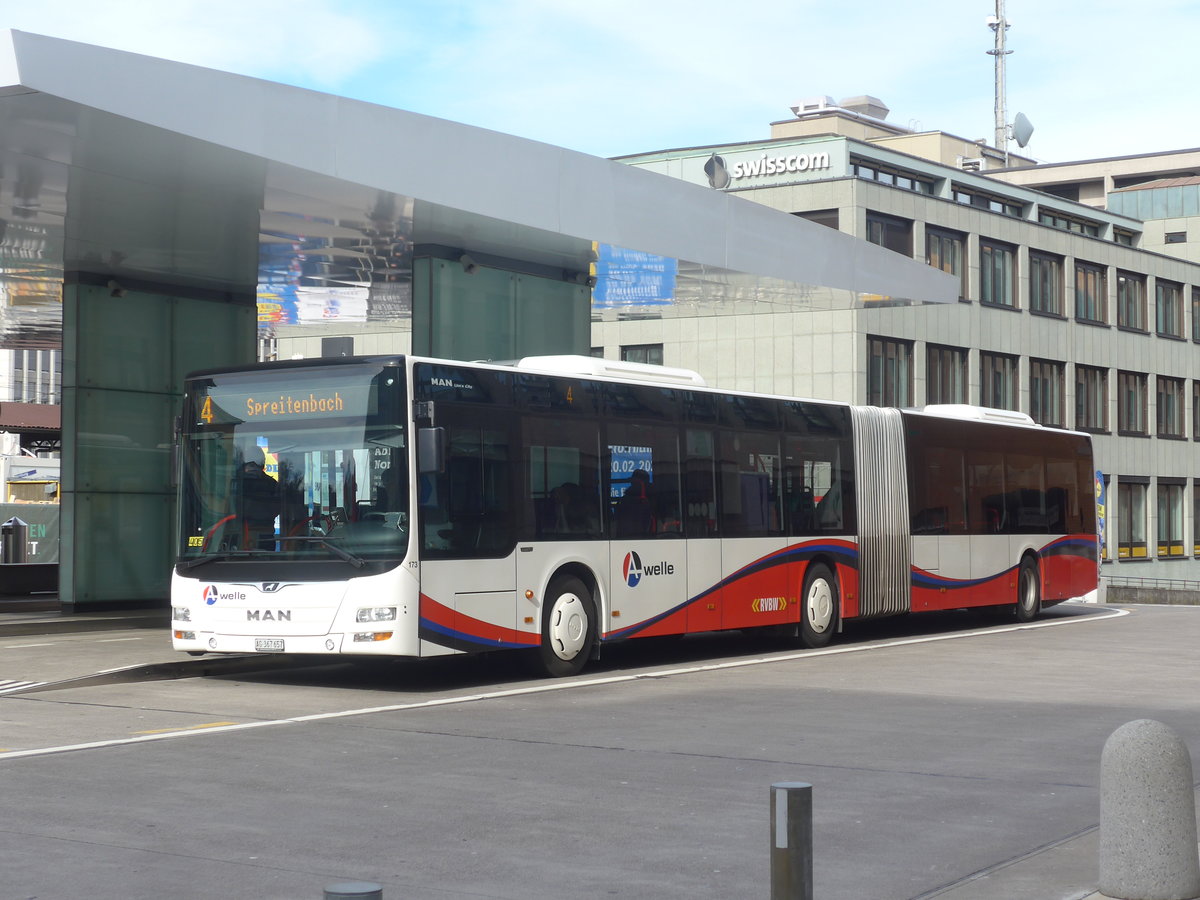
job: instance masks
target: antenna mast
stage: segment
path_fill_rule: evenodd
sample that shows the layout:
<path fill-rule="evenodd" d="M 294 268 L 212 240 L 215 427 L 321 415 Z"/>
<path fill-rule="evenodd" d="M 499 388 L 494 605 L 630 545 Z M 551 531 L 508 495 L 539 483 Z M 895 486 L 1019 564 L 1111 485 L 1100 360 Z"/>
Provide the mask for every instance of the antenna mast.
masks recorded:
<path fill-rule="evenodd" d="M 1006 32 L 1009 27 L 1005 17 L 1005 0 L 995 0 L 995 15 L 987 18 L 987 23 L 994 33 L 995 39 L 994 49 L 986 52 L 995 57 L 995 147 L 1004 153 L 1006 167 L 1008 162 L 1008 132 L 1005 91 L 1005 57 L 1013 52 L 1006 49 Z"/>

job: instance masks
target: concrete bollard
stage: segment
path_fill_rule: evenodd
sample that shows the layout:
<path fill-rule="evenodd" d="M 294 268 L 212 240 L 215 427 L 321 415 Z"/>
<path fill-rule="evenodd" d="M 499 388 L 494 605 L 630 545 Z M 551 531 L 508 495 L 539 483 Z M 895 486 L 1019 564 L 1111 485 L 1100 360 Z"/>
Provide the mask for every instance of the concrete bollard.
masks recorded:
<path fill-rule="evenodd" d="M 363 882 L 344 882 L 327 886 L 324 890 L 324 900 L 383 900 L 382 887 L 378 884 Z"/>
<path fill-rule="evenodd" d="M 771 786 L 771 900 L 813 900 L 813 872 L 812 785 L 807 783 L 783 782 Z"/>
<path fill-rule="evenodd" d="M 1099 890 L 1104 896 L 1121 900 L 1190 900 L 1200 897 L 1200 857 L 1198 853 L 1192 768 L 1188 749 L 1176 732 L 1161 722 L 1142 718 L 1121 726 L 1109 737 L 1102 752 L 1100 786 Z"/>

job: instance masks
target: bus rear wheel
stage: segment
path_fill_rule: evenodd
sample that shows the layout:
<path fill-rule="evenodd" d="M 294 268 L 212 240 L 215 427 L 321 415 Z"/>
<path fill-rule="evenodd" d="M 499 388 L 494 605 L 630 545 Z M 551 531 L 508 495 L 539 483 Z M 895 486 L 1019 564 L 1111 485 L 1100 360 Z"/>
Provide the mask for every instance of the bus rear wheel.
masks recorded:
<path fill-rule="evenodd" d="M 839 594 L 836 579 L 828 566 L 818 563 L 811 566 L 806 574 L 801 602 L 800 621 L 801 640 L 805 646 L 815 649 L 823 647 L 830 643 L 836 626 L 839 608 Z"/>
<path fill-rule="evenodd" d="M 1037 562 L 1027 555 L 1020 564 L 1017 587 L 1017 601 L 1015 611 L 1017 621 L 1022 623 L 1029 622 L 1036 618 L 1041 610 L 1040 581 Z"/>
<path fill-rule="evenodd" d="M 539 648 L 539 658 L 542 670 L 549 676 L 560 677 L 578 674 L 587 662 L 596 639 L 597 624 L 591 595 L 585 584 L 575 576 L 560 576 L 553 580 L 547 593 L 542 618 L 542 639 Z"/>

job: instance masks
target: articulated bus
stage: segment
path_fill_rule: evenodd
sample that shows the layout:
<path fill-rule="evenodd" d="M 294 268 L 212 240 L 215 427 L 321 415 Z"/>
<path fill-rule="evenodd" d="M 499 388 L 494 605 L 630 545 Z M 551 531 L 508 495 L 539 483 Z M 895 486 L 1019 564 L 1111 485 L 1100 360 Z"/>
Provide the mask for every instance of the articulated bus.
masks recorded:
<path fill-rule="evenodd" d="M 851 620 L 936 610 L 995 607 L 1027 622 L 1045 606 L 1095 590 L 1098 573 L 1094 472 L 1088 435 L 1041 427 L 1020 414 L 968 407 L 878 408 L 710 389 L 695 372 L 580 357 L 534 357 L 506 366 L 400 356 L 275 363 L 189 375 L 180 424 L 180 535 L 172 586 L 173 647 L 191 653 L 375 654 L 413 657 L 522 648 L 548 675 L 573 675 L 612 642 L 641 637 L 761 627 L 821 648 Z"/>

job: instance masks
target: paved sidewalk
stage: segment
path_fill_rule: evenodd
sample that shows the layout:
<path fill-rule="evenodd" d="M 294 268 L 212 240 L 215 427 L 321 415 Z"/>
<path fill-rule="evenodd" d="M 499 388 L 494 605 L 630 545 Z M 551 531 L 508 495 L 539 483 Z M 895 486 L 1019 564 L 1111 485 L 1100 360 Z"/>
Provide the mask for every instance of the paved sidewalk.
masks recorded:
<path fill-rule="evenodd" d="M 0 635 L 20 635 L 66 633 L 133 628 L 161 628 L 165 632 L 169 625 L 169 608 L 138 608 L 123 610 L 108 609 L 94 612 L 64 613 L 58 595 L 42 594 L 23 596 L 0 595 Z"/>

